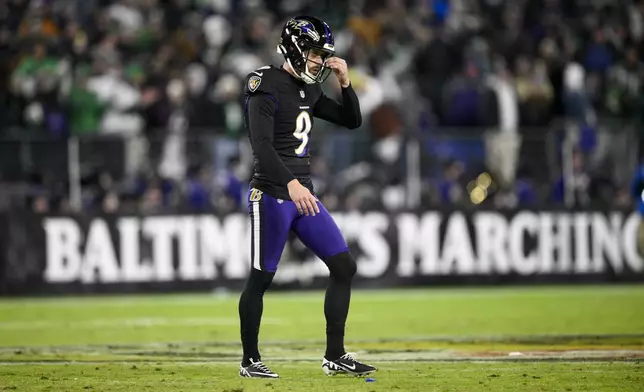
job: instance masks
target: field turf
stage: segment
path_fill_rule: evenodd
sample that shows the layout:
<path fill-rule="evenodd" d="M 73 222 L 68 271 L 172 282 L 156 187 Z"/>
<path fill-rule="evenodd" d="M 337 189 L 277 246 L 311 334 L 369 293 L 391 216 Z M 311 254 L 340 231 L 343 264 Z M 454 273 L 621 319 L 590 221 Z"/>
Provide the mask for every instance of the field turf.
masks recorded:
<path fill-rule="evenodd" d="M 572 286 L 360 291 L 354 292 L 346 339 L 348 348 L 365 361 L 380 367 L 372 382 L 354 377 L 325 377 L 320 368 L 324 344 L 323 292 L 269 293 L 265 299 L 260 348 L 267 364 L 282 376 L 279 380 L 242 380 L 237 375 L 240 350 L 238 340 L 237 293 L 225 294 L 0 299 L 0 391 L 237 391 L 644 391 L 644 286 Z"/>

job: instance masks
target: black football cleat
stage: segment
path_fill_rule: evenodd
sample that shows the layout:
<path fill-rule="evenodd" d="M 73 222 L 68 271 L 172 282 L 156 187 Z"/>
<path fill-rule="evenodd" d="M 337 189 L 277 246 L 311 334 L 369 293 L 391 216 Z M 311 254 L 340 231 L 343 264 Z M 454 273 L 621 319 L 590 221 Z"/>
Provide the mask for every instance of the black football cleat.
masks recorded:
<path fill-rule="evenodd" d="M 323 360 L 322 369 L 326 375 L 331 376 L 338 374 L 347 374 L 357 376 L 366 376 L 378 370 L 374 367 L 357 361 L 353 353 L 347 353 L 336 360 L 330 361 L 325 358 Z"/>
<path fill-rule="evenodd" d="M 279 375 L 271 371 L 263 362 L 250 359 L 251 364 L 245 367 L 240 364 L 239 374 L 241 377 L 252 378 L 279 378 Z"/>

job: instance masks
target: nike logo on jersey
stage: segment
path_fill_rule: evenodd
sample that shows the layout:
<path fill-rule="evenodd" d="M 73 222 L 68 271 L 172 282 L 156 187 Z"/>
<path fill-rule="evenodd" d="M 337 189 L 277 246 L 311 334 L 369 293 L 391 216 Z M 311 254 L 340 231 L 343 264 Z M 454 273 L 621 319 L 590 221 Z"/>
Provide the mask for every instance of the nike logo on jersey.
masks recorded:
<path fill-rule="evenodd" d="M 261 72 L 253 71 L 254 74 L 256 74 L 261 77 L 263 76 L 263 73 Z"/>

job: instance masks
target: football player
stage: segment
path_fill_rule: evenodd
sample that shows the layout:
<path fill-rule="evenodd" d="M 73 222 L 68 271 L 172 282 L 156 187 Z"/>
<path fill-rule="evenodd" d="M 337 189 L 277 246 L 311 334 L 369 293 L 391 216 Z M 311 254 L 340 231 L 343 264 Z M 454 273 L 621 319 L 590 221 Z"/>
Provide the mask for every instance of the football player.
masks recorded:
<path fill-rule="evenodd" d="M 352 279 L 356 271 L 356 264 L 338 227 L 329 213 L 316 197 L 310 176 L 309 145 L 315 116 L 351 129 L 359 127 L 362 121 L 358 99 L 351 85 L 346 62 L 335 56 L 334 37 L 328 24 L 314 17 L 301 16 L 290 19 L 283 28 L 278 50 L 286 59 L 281 67 L 264 66 L 249 74 L 245 81 L 245 121 L 254 154 L 254 172 L 248 196 L 249 213 L 251 222 L 251 271 L 239 302 L 239 310 L 243 356 L 239 373 L 242 377 L 278 378 L 277 374 L 272 371 L 262 362 L 258 347 L 258 337 L 263 307 L 263 295 L 271 284 L 290 231 L 294 231 L 300 240 L 327 265 L 331 273 L 324 303 L 326 323 L 326 350 L 321 367 L 327 375 L 342 373 L 354 375 L 365 375 L 375 371 L 374 367 L 362 363 L 344 349 L 345 324 L 349 308 Z M 342 104 L 324 95 L 320 85 L 332 72 L 337 77 L 342 89 Z"/>

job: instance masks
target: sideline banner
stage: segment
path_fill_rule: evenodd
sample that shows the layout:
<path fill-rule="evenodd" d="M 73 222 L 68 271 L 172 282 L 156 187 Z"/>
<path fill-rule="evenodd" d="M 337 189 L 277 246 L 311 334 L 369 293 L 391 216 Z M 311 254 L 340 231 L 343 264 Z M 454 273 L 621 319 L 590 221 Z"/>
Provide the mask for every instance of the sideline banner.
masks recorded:
<path fill-rule="evenodd" d="M 637 253 L 637 229 L 640 219 L 637 214 L 620 211 L 565 211 L 521 210 L 509 212 L 432 210 L 420 212 L 337 212 L 333 214 L 350 245 L 358 265 L 356 287 L 384 288 L 416 285 L 557 282 L 644 282 L 644 262 Z M 0 226 L 0 294 L 172 291 L 230 289 L 240 289 L 249 270 L 249 220 L 246 214 L 216 215 L 165 214 L 157 215 L 38 215 L 30 213 L 5 213 Z M 285 250 L 272 288 L 324 288 L 328 274 L 324 264 L 293 238 Z"/>

